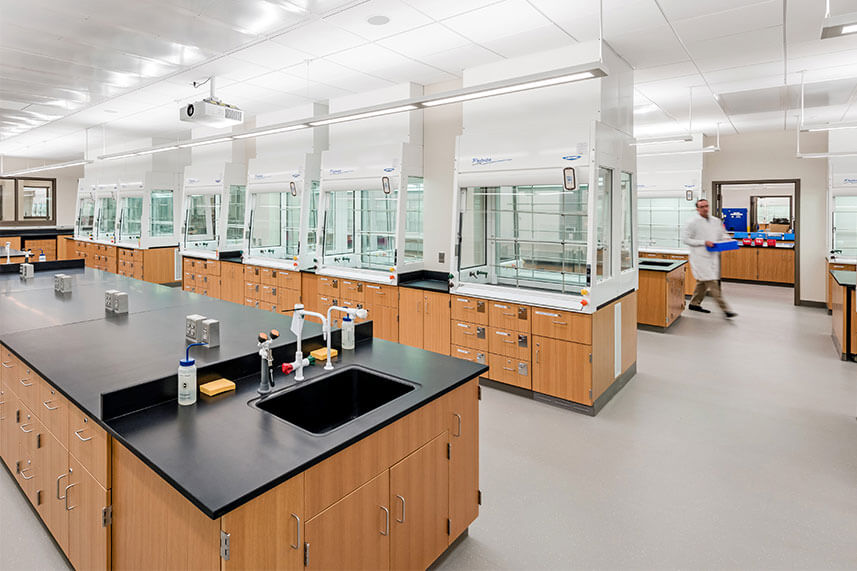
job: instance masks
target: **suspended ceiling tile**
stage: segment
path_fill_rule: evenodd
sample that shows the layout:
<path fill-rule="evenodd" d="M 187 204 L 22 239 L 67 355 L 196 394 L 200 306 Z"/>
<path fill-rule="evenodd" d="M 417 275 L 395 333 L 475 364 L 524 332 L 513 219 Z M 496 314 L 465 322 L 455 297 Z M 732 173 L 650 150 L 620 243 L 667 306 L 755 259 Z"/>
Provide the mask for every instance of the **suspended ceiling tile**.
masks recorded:
<path fill-rule="evenodd" d="M 433 66 L 445 70 L 459 78 L 464 69 L 502 60 L 503 56 L 477 45 L 469 45 L 422 57 L 421 61 Z"/>
<path fill-rule="evenodd" d="M 506 0 L 500 4 L 496 4 L 447 19 L 443 23 L 460 34 L 478 43 L 489 42 L 505 36 L 521 33 L 544 27 L 551 23 L 548 19 L 524 0 Z"/>
<path fill-rule="evenodd" d="M 379 45 L 373 44 L 369 44 L 327 57 L 328 60 L 353 70 L 395 81 L 394 76 L 398 78 L 402 70 L 412 69 L 417 73 L 424 64 L 405 57 Z"/>
<path fill-rule="evenodd" d="M 300 85 L 305 85 L 307 81 L 321 83 L 355 92 L 368 91 L 391 85 L 391 81 L 359 72 L 329 60 L 325 59 L 317 59 L 310 62 L 308 66 L 302 64 L 281 70 Z"/>
<path fill-rule="evenodd" d="M 672 32 L 666 24 L 662 24 L 659 28 L 641 33 L 633 33 L 614 36 L 608 39 L 610 46 L 636 69 L 640 69 L 678 64 L 689 61 L 689 59 Z M 692 73 L 696 73 L 695 67 Z"/>
<path fill-rule="evenodd" d="M 279 70 L 312 58 L 312 55 L 290 47 L 270 41 L 264 41 L 251 47 L 240 50 L 231 56 L 238 60 L 250 62 L 258 66 L 264 67 L 271 70 Z"/>
<path fill-rule="evenodd" d="M 764 2 L 756 3 L 724 10 L 703 16 L 676 20 L 673 23 L 679 35 L 686 41 L 691 40 L 695 42 L 776 26 L 781 26 L 783 22 L 782 0 L 769 0 Z"/>
<path fill-rule="evenodd" d="M 432 0 L 428 2 L 424 0 L 404 0 L 411 6 L 435 20 L 440 20 L 502 2 L 504 0 Z"/>
<path fill-rule="evenodd" d="M 710 84 L 719 92 L 737 91 L 738 90 L 728 86 L 735 82 L 759 81 L 766 83 L 769 77 L 778 77 L 779 84 L 781 85 L 783 80 L 783 65 L 782 61 L 773 61 L 773 62 L 744 65 L 720 70 L 707 72 L 706 77 Z M 760 84 L 756 87 L 763 87 L 767 85 Z"/>
<path fill-rule="evenodd" d="M 219 58 L 210 62 L 193 68 L 171 78 L 171 83 L 180 82 L 189 86 L 195 81 L 203 81 L 207 78 L 213 76 L 217 77 L 217 85 L 224 85 L 244 81 L 264 74 L 272 70 L 268 68 L 242 59 L 232 55 Z"/>
<path fill-rule="evenodd" d="M 355 34 L 342 30 L 331 24 L 321 20 L 313 22 L 272 38 L 275 43 L 290 47 L 317 57 L 321 57 L 368 43 L 365 39 Z"/>
<path fill-rule="evenodd" d="M 696 42 L 687 42 L 688 48 L 695 61 L 704 72 L 751 64 L 778 61 L 783 60 L 782 26 L 774 27 Z"/>
<path fill-rule="evenodd" d="M 679 20 L 714 14 L 736 8 L 740 8 L 753 3 L 762 3 L 767 0 L 760 0 L 756 2 L 750 0 L 658 0 L 661 6 L 669 19 L 673 22 Z"/>
<path fill-rule="evenodd" d="M 404 32 L 431 23 L 431 19 L 401 0 L 369 0 L 354 7 L 324 19 L 325 21 L 369 40 L 376 40 Z M 377 16 L 382 16 L 389 19 L 388 23 L 381 25 L 373 25 L 366 20 Z"/>
<path fill-rule="evenodd" d="M 591 0 L 529 0 L 535 7 L 548 18 L 569 33 L 579 41 L 583 41 L 598 38 L 599 31 L 598 20 L 598 3 Z"/>
<path fill-rule="evenodd" d="M 824 17 L 825 7 L 823 3 L 819 2 L 788 2 L 787 7 L 787 20 L 788 42 L 820 41 L 821 30 Z"/>
<path fill-rule="evenodd" d="M 417 59 L 425 56 L 468 45 L 470 41 L 441 24 L 434 23 L 380 40 L 378 44 L 405 56 Z"/>
<path fill-rule="evenodd" d="M 635 85 L 644 84 L 648 82 L 659 81 L 681 77 L 692 76 L 698 78 L 696 69 L 690 60 L 686 60 L 678 63 L 648 67 L 639 68 L 634 71 Z"/>
<path fill-rule="evenodd" d="M 559 48 L 577 42 L 554 24 L 549 24 L 545 26 L 483 43 L 484 47 L 492 50 L 508 58 L 524 55 L 539 51 Z"/>
<path fill-rule="evenodd" d="M 609 40 L 614 36 L 637 31 L 646 31 L 660 28 L 665 25 L 664 19 L 653 0 L 604 0 L 603 21 L 604 38 Z"/>

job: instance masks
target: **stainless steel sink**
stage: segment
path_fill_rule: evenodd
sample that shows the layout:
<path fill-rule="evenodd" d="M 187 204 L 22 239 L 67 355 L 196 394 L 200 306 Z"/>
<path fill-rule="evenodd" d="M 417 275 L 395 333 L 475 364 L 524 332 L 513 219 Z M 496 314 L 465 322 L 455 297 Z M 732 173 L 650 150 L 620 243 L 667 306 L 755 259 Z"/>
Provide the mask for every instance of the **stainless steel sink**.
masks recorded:
<path fill-rule="evenodd" d="M 341 368 L 330 374 L 256 401 L 251 401 L 251 405 L 313 434 L 323 435 L 388 403 L 415 389 L 414 384 L 353 365 Z"/>

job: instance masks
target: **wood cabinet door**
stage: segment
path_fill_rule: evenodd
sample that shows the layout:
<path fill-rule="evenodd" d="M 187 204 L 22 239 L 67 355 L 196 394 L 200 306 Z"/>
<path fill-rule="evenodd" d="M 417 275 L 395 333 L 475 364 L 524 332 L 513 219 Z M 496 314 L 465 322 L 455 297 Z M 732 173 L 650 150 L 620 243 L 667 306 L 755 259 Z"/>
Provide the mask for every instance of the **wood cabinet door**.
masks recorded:
<path fill-rule="evenodd" d="M 419 348 L 423 348 L 424 340 L 424 292 L 421 290 L 406 288 L 399 288 L 399 343 Z"/>
<path fill-rule="evenodd" d="M 794 283 L 795 262 L 795 255 L 792 249 L 763 248 L 758 251 L 758 279 L 761 281 L 792 284 Z"/>
<path fill-rule="evenodd" d="M 15 464 L 18 460 L 17 456 L 18 452 L 17 446 L 19 426 L 18 421 L 18 416 L 20 409 L 17 399 L 6 383 L 0 382 L 0 455 L 8 468 L 14 475 L 15 471 Z"/>
<path fill-rule="evenodd" d="M 368 308 L 369 312 L 368 318 L 373 321 L 373 337 L 394 342 L 399 342 L 399 329 L 398 312 L 397 308 L 380 305 L 375 305 Z"/>
<path fill-rule="evenodd" d="M 37 407 L 40 410 L 39 415 L 46 427 L 63 446 L 67 446 L 69 403 L 58 391 L 45 381 L 40 379 L 40 384 L 39 403 Z"/>
<path fill-rule="evenodd" d="M 44 445 L 47 436 L 47 432 L 44 426 L 36 416 L 20 401 L 20 422 L 18 426 L 19 432 L 17 436 L 16 473 L 19 484 L 32 505 L 38 509 L 41 502 L 41 494 L 42 472 L 47 469 L 46 449 Z"/>
<path fill-rule="evenodd" d="M 447 457 L 449 438 L 448 432 L 444 432 L 390 468 L 391 545 L 391 568 L 397 570 L 425 570 L 448 546 L 447 520 L 449 515 L 449 461 Z"/>
<path fill-rule="evenodd" d="M 43 438 L 44 453 L 41 458 L 45 465 L 38 470 L 38 487 L 41 491 L 41 502 L 38 508 L 39 513 L 56 541 L 64 551 L 68 554 L 68 513 L 66 509 L 64 487 L 68 485 L 69 461 L 67 450 L 55 436 L 48 433 Z"/>
<path fill-rule="evenodd" d="M 378 570 L 390 568 L 390 528 L 392 524 L 389 506 L 389 469 L 385 471 L 317 515 L 306 523 L 304 544 L 306 569 L 321 569 Z"/>
<path fill-rule="evenodd" d="M 99 484 L 73 456 L 69 455 L 69 466 L 68 485 L 64 488 L 66 508 L 68 512 L 68 557 L 75 569 L 98 570 L 110 568 L 110 528 L 103 525 L 103 509 L 110 505 L 109 492 Z"/>
<path fill-rule="evenodd" d="M 425 311 L 423 349 L 449 356 L 450 348 L 450 294 L 433 292 L 424 292 L 424 303 Z"/>
<path fill-rule="evenodd" d="M 220 298 L 226 301 L 242 304 L 244 300 L 244 276 L 243 268 L 240 264 L 224 263 L 221 268 L 220 285 Z"/>
<path fill-rule="evenodd" d="M 71 455 L 78 460 L 103 488 L 110 487 L 109 473 L 110 455 L 110 444 L 109 435 L 92 419 L 75 406 L 69 406 L 69 422 L 68 449 Z"/>
<path fill-rule="evenodd" d="M 591 405 L 590 390 L 592 386 L 592 366 L 590 360 L 591 346 L 543 337 L 534 337 L 533 368 L 533 391 L 587 405 Z"/>
<path fill-rule="evenodd" d="M 450 393 L 445 397 L 447 425 L 450 443 L 449 484 L 449 510 L 450 528 L 449 543 L 453 541 L 475 520 L 479 513 L 479 422 L 478 379 L 473 379 Z"/>
<path fill-rule="evenodd" d="M 318 305 L 318 276 L 312 273 L 301 273 L 301 302 L 307 310 L 317 311 Z"/>
<path fill-rule="evenodd" d="M 304 474 L 300 474 L 223 516 L 221 520 L 222 530 L 229 535 L 230 559 L 224 562 L 224 570 L 262 569 L 269 570 L 297 570 L 303 568 L 303 553 L 302 528 L 304 520 Z"/>

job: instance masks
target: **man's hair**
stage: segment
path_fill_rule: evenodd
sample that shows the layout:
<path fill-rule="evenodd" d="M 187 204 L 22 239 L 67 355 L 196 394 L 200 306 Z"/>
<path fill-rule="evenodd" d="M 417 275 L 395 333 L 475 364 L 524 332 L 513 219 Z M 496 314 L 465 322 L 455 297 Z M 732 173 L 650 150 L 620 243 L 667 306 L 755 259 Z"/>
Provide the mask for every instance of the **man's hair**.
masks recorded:
<path fill-rule="evenodd" d="M 697 200 L 695 204 L 697 208 L 698 208 L 701 202 L 707 202 L 709 201 L 705 198 L 701 198 Z"/>

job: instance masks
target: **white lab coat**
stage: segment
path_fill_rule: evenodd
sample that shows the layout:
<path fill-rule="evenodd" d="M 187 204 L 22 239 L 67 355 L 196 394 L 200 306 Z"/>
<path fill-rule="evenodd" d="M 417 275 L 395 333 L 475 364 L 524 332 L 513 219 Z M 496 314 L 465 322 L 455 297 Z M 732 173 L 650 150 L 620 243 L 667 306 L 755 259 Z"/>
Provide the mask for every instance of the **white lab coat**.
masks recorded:
<path fill-rule="evenodd" d="M 689 261 L 693 275 L 698 281 L 710 281 L 720 279 L 720 252 L 709 252 L 705 245 L 705 241 L 718 242 L 732 239 L 726 231 L 721 219 L 711 216 L 707 219 L 697 214 L 684 227 L 682 233 L 682 240 L 689 248 Z"/>

